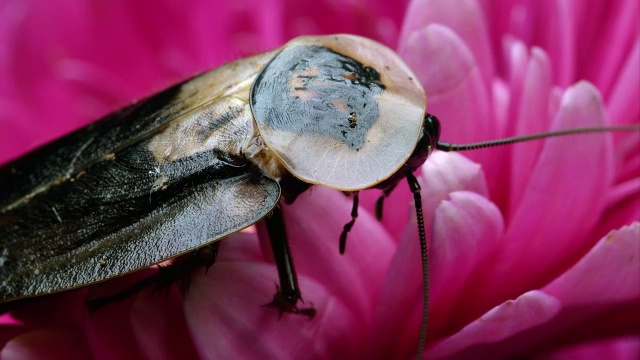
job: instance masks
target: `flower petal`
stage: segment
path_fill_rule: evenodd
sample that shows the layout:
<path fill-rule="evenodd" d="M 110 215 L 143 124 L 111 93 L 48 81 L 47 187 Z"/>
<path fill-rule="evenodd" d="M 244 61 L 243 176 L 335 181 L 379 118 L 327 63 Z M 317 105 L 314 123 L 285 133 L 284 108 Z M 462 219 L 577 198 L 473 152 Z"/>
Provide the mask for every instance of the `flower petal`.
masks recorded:
<path fill-rule="evenodd" d="M 499 125 L 492 120 L 490 94 L 471 52 L 461 38 L 449 28 L 436 24 L 410 34 L 400 52 L 414 70 L 425 87 L 428 102 L 427 111 L 436 115 L 441 119 L 442 139 L 447 142 L 462 143 L 490 139 L 497 133 Z M 495 162 L 495 149 L 481 149 L 466 154 L 470 158 L 491 167 Z"/>
<path fill-rule="evenodd" d="M 86 321 L 83 329 L 85 340 L 97 359 L 116 359 L 137 358 L 141 357 L 139 346 L 134 335 L 130 320 L 130 304 L 136 299 L 133 297 L 121 301 L 110 304 L 93 314 L 86 314 Z M 87 311 L 85 305 L 76 305 L 84 311 Z"/>
<path fill-rule="evenodd" d="M 631 223 L 640 219 L 640 183 L 637 178 L 634 178 L 614 186 L 609 193 L 608 205 L 606 210 L 598 224 L 598 228 L 595 233 L 596 235 L 603 236 L 608 233 L 611 229 L 615 229 Z"/>
<path fill-rule="evenodd" d="M 492 2 L 482 1 L 484 12 L 488 18 L 487 23 L 490 24 L 491 37 L 498 64 L 500 64 L 501 45 L 505 35 L 526 43 L 525 48 L 536 46 L 543 48 L 548 53 L 554 68 L 554 83 L 563 86 L 568 86 L 574 81 L 576 54 L 576 45 L 572 13 L 570 3 L 544 0 L 542 1 L 497 1 Z M 498 66 L 498 73 L 507 79 L 509 70 L 508 66 Z"/>
<path fill-rule="evenodd" d="M 640 222 L 610 234 L 602 240 L 582 259 L 564 274 L 540 291 L 531 291 L 519 297 L 513 303 L 509 301 L 493 309 L 454 335 L 444 340 L 432 348 L 429 354 L 435 358 L 454 355 L 458 358 L 471 357 L 481 351 L 483 356 L 494 357 L 514 356 L 529 349 L 540 349 L 540 344 L 548 343 L 552 339 L 558 339 L 570 329 L 581 329 L 572 331 L 573 341 L 596 336 L 608 336 L 607 331 L 619 332 L 620 326 L 634 327 L 633 320 L 628 319 L 629 314 L 625 304 L 637 304 L 640 298 Z M 597 315 L 611 312 L 611 305 L 621 306 L 627 319 L 612 324 L 606 322 L 616 319 L 611 317 L 598 318 Z M 471 347 L 484 344 L 483 348 Z M 588 323 L 598 321 L 598 325 Z"/>
<path fill-rule="evenodd" d="M 640 221 L 617 231 L 613 231 L 599 242 L 574 266 L 543 289 L 546 293 L 557 298 L 562 301 L 563 307 L 600 304 L 619 303 L 634 301 L 640 301 Z M 590 315 L 582 310 L 585 317 Z"/>
<path fill-rule="evenodd" d="M 613 232 L 603 239 L 584 257 L 570 269 L 540 291 L 533 291 L 554 300 L 560 306 L 552 317 L 541 317 L 540 326 L 532 327 L 523 333 L 514 332 L 500 342 L 494 344 L 488 343 L 482 348 L 483 353 L 513 356 L 519 354 L 542 349 L 543 344 L 557 344 L 559 338 L 569 343 L 584 341 L 632 333 L 637 329 L 637 321 L 640 314 L 636 305 L 640 302 L 640 222 Z M 464 333 L 465 329 L 442 343 L 448 343 Z"/>
<path fill-rule="evenodd" d="M 22 360 L 29 359 L 52 359 L 93 358 L 97 354 L 92 354 L 84 341 L 83 334 L 68 328 L 51 328 L 32 331 L 27 332 L 15 337 L 8 342 L 4 348 L 0 349 L 0 358 L 8 360 L 18 359 Z"/>
<path fill-rule="evenodd" d="M 191 337 L 186 325 L 182 308 L 183 297 L 179 293 L 175 287 L 164 293 L 149 289 L 137 297 L 130 311 L 130 318 L 132 331 L 141 353 L 148 359 L 198 358 Z"/>
<path fill-rule="evenodd" d="M 640 302 L 640 221 L 619 230 L 613 231 L 598 242 L 579 262 L 542 289 L 545 293 L 558 299 L 562 305 L 561 313 L 544 327 L 532 332 L 528 335 L 528 341 L 535 347 L 539 344 L 548 343 L 562 337 L 569 343 L 590 341 L 594 339 L 603 339 L 637 333 L 640 312 L 638 306 Z"/>
<path fill-rule="evenodd" d="M 577 79 L 585 79 L 595 84 L 608 102 L 610 98 L 610 93 L 620 75 L 620 71 L 630 56 L 629 50 L 638 45 L 638 35 L 640 16 L 640 3 L 633 1 L 622 1 L 609 4 L 596 2 L 591 3 L 581 2 L 571 2 L 572 11 L 576 14 L 575 33 L 580 35 L 575 37 L 577 46 L 577 73 L 573 76 Z"/>
<path fill-rule="evenodd" d="M 519 103 L 514 105 L 517 110 L 516 127 L 514 134 L 531 134 L 548 131 L 552 118 L 548 113 L 551 97 L 551 70 L 548 57 L 545 52 L 538 48 L 533 48 L 524 75 L 524 79 L 520 93 Z M 502 177 L 512 182 L 508 197 L 508 210 L 519 204 L 525 192 L 527 181 L 530 174 L 517 170 L 534 168 L 544 143 L 540 141 L 532 141 L 510 148 L 513 159 L 517 159 L 517 166 L 508 167 L 513 172 Z M 493 192 L 494 196 L 501 198 L 499 194 Z"/>
<path fill-rule="evenodd" d="M 294 205 L 283 207 L 291 248 L 299 278 L 299 283 L 305 303 L 300 307 L 311 306 L 317 309 L 317 315 L 311 320 L 299 315 L 285 314 L 278 321 L 278 311 L 262 307 L 270 301 L 275 291 L 273 283 L 277 278 L 276 269 L 270 260 L 264 260 L 255 235 L 242 233 L 229 238 L 223 246 L 218 261 L 205 277 L 202 273 L 194 278 L 190 291 L 185 298 L 185 310 L 187 322 L 201 357 L 298 358 L 313 353 L 321 357 L 354 356 L 363 348 L 366 332 L 373 320 L 373 306 L 380 291 L 389 260 L 393 252 L 393 243 L 381 226 L 365 213 L 361 214 L 349 235 L 351 239 L 367 240 L 348 242 L 345 256 L 338 254 L 338 239 L 344 223 L 349 220 L 350 202 L 344 195 L 333 190 L 317 188 L 300 196 Z"/>
<path fill-rule="evenodd" d="M 468 47 L 482 76 L 483 82 L 488 93 L 494 70 L 493 60 L 487 28 L 481 8 L 475 0 L 450 0 L 446 1 L 436 0 L 411 1 L 407 10 L 407 15 L 403 23 L 400 47 L 401 51 L 406 48 L 406 42 L 411 39 L 411 34 L 422 30 L 431 24 L 438 24 L 446 27 L 453 31 Z M 421 67 L 432 66 L 427 63 L 422 63 Z"/>
<path fill-rule="evenodd" d="M 450 357 L 458 359 L 471 359 L 477 356 L 479 350 L 473 346 L 496 343 L 547 321 L 557 314 L 561 306 L 558 300 L 540 291 L 530 291 L 520 296 L 514 300 L 510 300 L 492 309 L 457 333 L 439 343 L 429 350 L 427 354 L 429 358 L 437 358 Z M 484 358 L 496 358 L 505 357 L 504 350 L 500 349 L 495 353 L 486 348 L 481 349 Z M 515 343 L 510 345 L 515 347 Z"/>
<path fill-rule="evenodd" d="M 422 274 L 415 211 L 411 210 L 411 219 L 407 225 L 389 269 L 380 301 L 377 309 L 372 338 L 370 342 L 371 356 L 378 358 L 400 358 L 411 356 L 416 351 L 418 332 L 422 311 Z M 462 202 L 469 202 L 475 203 L 466 210 L 460 209 L 461 215 L 467 216 L 465 220 L 482 222 L 482 225 L 472 226 L 474 237 L 464 240 L 472 243 L 479 241 L 478 236 L 491 232 L 490 228 L 499 226 L 494 223 L 495 209 L 481 200 L 486 193 L 486 185 L 483 174 L 479 166 L 459 154 L 453 153 L 435 152 L 423 166 L 420 181 L 422 192 L 424 219 L 427 232 L 427 242 L 431 241 L 434 219 L 433 215 L 439 205 L 457 191 Z M 482 212 L 486 216 L 479 219 L 468 219 L 468 213 Z M 460 251 L 463 258 L 466 253 L 455 245 L 455 251 Z M 441 299 L 434 296 L 434 301 L 446 302 L 448 298 Z M 446 268 L 438 272 L 446 279 Z M 453 264 L 442 264 L 442 266 L 456 266 Z M 433 243 L 431 248 L 437 251 Z M 443 237 L 438 241 L 446 241 Z"/>
<path fill-rule="evenodd" d="M 247 261 L 226 261 L 223 254 L 207 276 L 196 276 L 185 299 L 185 313 L 190 332 L 200 357 L 207 358 L 271 358 L 294 359 L 313 352 L 320 357 L 331 357 L 340 354 L 354 354 L 362 338 L 349 333 L 349 329 L 360 328 L 358 314 L 360 304 L 343 302 L 326 289 L 325 285 L 301 276 L 298 281 L 307 302 L 301 307 L 310 306 L 318 310 L 318 314 L 313 319 L 291 314 L 283 314 L 281 318 L 276 310 L 263 307 L 271 300 L 275 290 L 273 282 L 277 277 L 274 266 L 263 262 Z M 255 256 L 258 252 L 256 235 L 248 237 L 232 236 L 233 244 L 227 244 L 224 251 L 237 252 L 239 248 L 249 249 L 249 244 L 240 244 L 250 242 Z M 341 338 L 341 342 L 335 342 L 334 338 Z"/>
<path fill-rule="evenodd" d="M 640 102 L 636 101 L 640 94 L 640 68 L 637 66 L 640 62 L 640 41 L 637 41 L 629 52 L 628 56 L 619 73 L 606 100 L 607 108 L 612 124 L 629 124 L 638 123 L 640 116 Z"/>
<path fill-rule="evenodd" d="M 627 360 L 637 360 L 640 349 L 640 339 L 636 336 L 627 336 L 618 338 L 605 340 L 601 341 L 573 344 L 557 349 L 553 349 L 546 353 L 534 357 L 533 359 L 540 360 L 561 360 L 572 359 L 595 360 L 604 359 Z"/>
<path fill-rule="evenodd" d="M 484 291 L 483 285 L 486 269 L 492 262 L 494 253 L 500 246 L 504 225 L 502 216 L 498 208 L 492 202 L 476 193 L 467 191 L 460 191 L 449 194 L 450 200 L 442 201 L 435 211 L 433 226 L 433 236 L 430 249 L 430 296 L 432 300 L 430 321 L 431 333 L 434 338 L 455 332 L 477 316 L 474 311 L 478 308 L 469 303 L 469 299 L 477 297 L 477 293 Z"/>
<path fill-rule="evenodd" d="M 492 277 L 496 283 L 489 286 L 486 296 L 495 297 L 490 303 L 514 297 L 518 294 L 546 283 L 560 271 L 564 270 L 589 249 L 595 241 L 588 238 L 588 234 L 594 229 L 606 203 L 606 192 L 611 180 L 611 144 L 608 137 L 601 134 L 575 136 L 570 142 L 565 139 L 548 139 L 534 169 L 521 168 L 517 170 L 530 172 L 529 182 L 522 200 L 512 212 L 499 262 L 501 266 L 495 268 L 496 273 Z M 587 83 L 579 83 L 565 92 L 560 110 L 555 120 L 556 128 L 570 128 L 578 126 L 596 126 L 605 124 L 605 116 L 602 102 L 596 89 Z M 527 272 L 516 275 L 511 271 L 516 268 L 527 268 Z"/>

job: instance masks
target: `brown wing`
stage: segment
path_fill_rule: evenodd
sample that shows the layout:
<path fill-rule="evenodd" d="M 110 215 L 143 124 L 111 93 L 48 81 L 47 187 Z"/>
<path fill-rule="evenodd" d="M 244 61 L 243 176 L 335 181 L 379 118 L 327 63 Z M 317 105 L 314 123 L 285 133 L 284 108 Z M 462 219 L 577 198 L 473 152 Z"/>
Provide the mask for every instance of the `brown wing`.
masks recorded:
<path fill-rule="evenodd" d="M 229 64 L 176 86 L 64 137 L 0 168 L 0 302 L 70 289 L 124 274 L 171 258 L 217 240 L 252 224 L 266 215 L 278 201 L 281 192 L 277 182 L 265 176 L 244 159 L 241 152 L 253 134 L 253 121 L 248 103 L 248 92 L 254 77 L 273 53 L 269 53 Z"/>

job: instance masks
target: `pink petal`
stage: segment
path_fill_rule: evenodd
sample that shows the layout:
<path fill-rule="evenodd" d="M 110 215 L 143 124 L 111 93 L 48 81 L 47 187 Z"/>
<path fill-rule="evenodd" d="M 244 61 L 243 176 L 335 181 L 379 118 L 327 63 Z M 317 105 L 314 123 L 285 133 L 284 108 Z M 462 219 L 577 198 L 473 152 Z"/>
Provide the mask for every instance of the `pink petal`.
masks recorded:
<path fill-rule="evenodd" d="M 18 359 L 22 360 L 31 359 L 49 359 L 53 360 L 58 359 L 87 358 L 93 358 L 94 356 L 84 342 L 83 335 L 73 329 L 65 328 L 50 328 L 27 332 L 10 340 L 5 347 L 0 350 L 0 358 L 8 360 Z"/>
<path fill-rule="evenodd" d="M 562 306 L 558 300 L 540 291 L 530 291 L 520 296 L 514 300 L 510 300 L 494 308 L 476 320 L 454 335 L 439 343 L 429 350 L 427 357 L 434 358 L 450 357 L 458 359 L 472 359 L 480 353 L 486 359 L 504 357 L 503 349 L 495 353 L 486 348 L 472 349 L 473 346 L 496 343 L 539 325 L 544 323 L 556 315 Z M 510 345 L 517 348 L 516 344 Z"/>
<path fill-rule="evenodd" d="M 499 260 L 501 265 L 492 278 L 497 282 L 489 287 L 488 293 L 500 299 L 511 298 L 517 294 L 547 282 L 559 271 L 563 271 L 575 258 L 592 246 L 592 242 L 584 239 L 595 226 L 604 207 L 611 174 L 611 145 L 606 136 L 597 135 L 577 136 L 569 142 L 564 139 L 548 139 L 535 169 L 519 169 L 531 173 L 525 196 L 514 211 L 509 223 L 504 247 Z M 565 92 L 560 111 L 555 120 L 556 128 L 572 128 L 578 126 L 596 126 L 605 124 L 603 105 L 596 89 L 586 83 L 580 83 Z M 516 268 L 527 268 L 527 272 L 515 276 L 511 271 Z"/>
<path fill-rule="evenodd" d="M 318 284 L 301 277 L 300 285 L 305 292 L 306 306 L 312 306 L 320 311 L 314 319 L 288 314 L 284 314 L 280 320 L 277 310 L 263 307 L 271 298 L 275 291 L 274 282 L 277 278 L 274 267 L 270 264 L 250 262 L 226 262 L 221 259 L 209 275 L 196 278 L 191 285 L 192 289 L 185 299 L 185 313 L 192 337 L 200 357 L 207 358 L 297 358 L 308 352 L 329 355 L 331 351 L 331 334 L 340 335 L 340 329 L 355 321 L 346 304 L 336 301 Z M 353 350 L 355 337 L 342 334 L 345 340 L 343 351 Z M 228 240 L 241 242 L 237 237 Z M 254 245 L 257 245 L 257 239 L 253 238 Z"/>
<path fill-rule="evenodd" d="M 371 355 L 380 358 L 398 358 L 410 356 L 416 351 L 419 324 L 422 312 L 422 276 L 417 229 L 415 215 L 411 215 L 411 219 L 408 223 L 390 267 L 376 314 L 376 322 L 373 327 L 373 336 L 370 342 Z M 478 166 L 460 154 L 436 152 L 430 157 L 422 168 L 421 181 L 425 228 L 427 232 L 427 241 L 430 241 L 433 224 L 433 215 L 437 206 L 458 190 L 464 191 L 463 198 L 477 199 L 486 193 L 486 184 L 482 172 Z M 479 211 L 486 205 L 491 210 L 491 205 L 481 204 L 466 210 L 470 212 Z M 484 209 L 490 214 L 496 215 L 490 210 Z M 439 299 L 434 297 L 434 301 L 447 301 Z M 468 242 L 474 242 L 477 238 L 472 238 Z M 483 229 L 480 225 L 475 229 Z M 413 209 L 410 214 L 415 214 Z M 432 249 L 436 250 L 433 244 Z"/>
<path fill-rule="evenodd" d="M 373 305 L 380 291 L 389 260 L 393 252 L 393 244 L 379 224 L 363 212 L 352 230 L 345 255 L 339 256 L 337 244 L 342 225 L 349 220 L 350 200 L 340 193 L 329 189 L 314 188 L 312 193 L 302 195 L 293 205 L 284 207 L 291 248 L 299 278 L 299 283 L 305 303 L 299 306 L 312 306 L 319 312 L 313 320 L 297 315 L 284 314 L 279 321 L 277 310 L 264 308 L 275 292 L 276 270 L 272 262 L 262 259 L 260 247 L 253 234 L 241 234 L 228 239 L 223 246 L 219 260 L 206 276 L 196 276 L 185 299 L 186 319 L 200 356 L 207 357 L 222 356 L 298 358 L 310 353 L 323 354 L 328 357 L 353 356 L 363 347 L 364 337 L 373 320 Z M 225 258 L 226 251 L 230 254 L 242 254 L 240 258 Z"/>
<path fill-rule="evenodd" d="M 609 338 L 637 333 L 640 316 L 640 221 L 612 232 L 599 241 L 581 260 L 542 290 L 546 293 L 558 299 L 562 304 L 562 311 L 543 329 L 531 334 L 530 341 L 546 343 L 563 335 L 567 343 Z"/>
<path fill-rule="evenodd" d="M 637 181 L 637 177 L 620 184 L 615 185 L 609 193 L 609 199 L 607 209 L 598 224 L 598 228 L 595 234 L 602 236 L 606 234 L 612 229 L 620 228 L 624 225 L 629 224 L 640 219 L 640 182 Z"/>
<path fill-rule="evenodd" d="M 640 313 L 637 306 L 640 302 L 640 222 L 612 233 L 603 239 L 584 257 L 574 266 L 540 291 L 536 290 L 527 292 L 516 299 L 514 304 L 522 304 L 514 307 L 509 301 L 493 309 L 460 331 L 435 346 L 429 354 L 435 357 L 456 354 L 454 358 L 465 358 L 480 353 L 489 358 L 499 358 L 512 357 L 537 351 L 546 352 L 545 347 L 562 346 L 562 341 L 569 343 L 634 333 Z"/>
<path fill-rule="evenodd" d="M 0 315 L 0 324 L 6 325 L 19 324 L 21 323 L 15 319 L 10 313 L 5 313 Z"/>
<path fill-rule="evenodd" d="M 640 301 L 640 221 L 617 231 L 613 231 L 599 242 L 577 263 L 573 267 L 542 289 L 548 294 L 557 298 L 562 301 L 563 307 L 589 305 L 596 304 L 601 305 Z M 589 314 L 582 309 L 585 318 Z"/>
<path fill-rule="evenodd" d="M 640 41 L 634 43 L 634 45 L 630 50 L 624 64 L 622 64 L 621 68 L 609 94 L 609 96 L 606 100 L 607 108 L 612 124 L 629 124 L 638 123 L 640 116 L 640 102 L 636 101 L 640 94 L 640 68 L 637 66 L 640 62 Z"/>
<path fill-rule="evenodd" d="M 306 303 L 300 306 L 312 306 L 318 310 L 317 316 L 312 319 L 285 313 L 280 319 L 277 310 L 264 307 L 271 299 L 275 291 L 276 271 L 272 264 L 242 261 L 225 261 L 223 255 L 207 276 L 199 276 L 195 278 L 185 299 L 185 313 L 190 332 L 200 357 L 209 358 L 298 358 L 309 352 L 327 357 L 334 353 L 349 354 L 356 350 L 359 338 L 346 332 L 361 320 L 355 316 L 360 304 L 356 303 L 345 303 L 336 298 L 321 284 L 300 275 L 300 283 Z M 227 244 L 228 251 L 236 252 L 238 247 L 253 250 L 252 256 L 260 253 L 255 236 L 229 238 L 234 244 Z M 340 347 L 333 341 L 334 337 L 341 338 Z"/>
<path fill-rule="evenodd" d="M 516 128 L 514 134 L 531 134 L 548 131 L 552 118 L 547 114 L 550 106 L 551 78 L 551 70 L 548 57 L 541 49 L 533 48 L 524 75 L 524 79 L 518 104 L 514 104 L 517 111 L 515 122 Z M 512 171 L 510 179 L 512 185 L 508 197 L 509 205 L 506 209 L 511 209 L 519 203 L 524 195 L 530 174 L 517 170 L 522 168 L 526 169 L 533 168 L 543 147 L 543 141 L 534 141 L 515 146 L 510 149 L 513 157 L 518 161 L 517 166 L 509 167 Z M 509 178 L 508 174 L 503 178 Z M 496 194 L 497 198 L 501 196 Z"/>
<path fill-rule="evenodd" d="M 422 188 L 421 193 L 423 207 L 423 211 L 425 215 L 425 229 L 431 229 L 433 226 L 433 219 L 432 215 L 441 202 L 449 199 L 451 193 L 458 191 L 468 191 L 476 193 L 484 197 L 488 197 L 488 193 L 486 181 L 482 167 L 458 153 L 448 153 L 437 151 L 431 155 L 422 168 L 419 180 Z M 410 232 L 417 231 L 415 224 L 415 211 L 411 205 L 407 213 L 411 216 L 405 223 L 405 231 L 402 238 L 413 238 L 417 239 L 417 234 L 407 234 L 407 228 Z M 432 235 L 427 232 L 427 236 Z"/>
<path fill-rule="evenodd" d="M 434 152 L 422 167 L 421 176 L 423 205 L 426 213 L 432 212 L 440 201 L 446 198 L 450 192 L 458 190 L 469 190 L 487 196 L 488 192 L 485 177 L 480 166 L 472 162 L 462 155 L 455 153 Z M 383 223 L 394 239 L 400 239 L 409 220 L 410 215 L 414 213 L 413 206 L 407 206 L 410 202 L 412 197 L 405 184 L 399 184 L 397 189 L 393 192 L 391 197 L 387 200 L 383 219 Z M 406 208 L 406 211 L 398 210 L 393 211 L 394 208 L 399 209 Z"/>
<path fill-rule="evenodd" d="M 619 338 L 603 340 L 603 341 L 574 344 L 558 349 L 554 349 L 545 354 L 533 357 L 537 360 L 560 360 L 571 359 L 594 360 L 606 359 L 625 360 L 637 360 L 640 349 L 640 339 L 636 336 L 629 336 Z"/>
<path fill-rule="evenodd" d="M 131 326 L 135 340 L 145 358 L 156 359 L 196 358 L 197 354 L 194 347 L 191 336 L 186 325 L 182 308 L 182 296 L 175 287 L 168 293 L 154 291 L 150 289 L 143 294 L 137 296 L 130 313 Z"/>
<path fill-rule="evenodd" d="M 98 299 L 103 297 L 120 293 L 139 281 L 155 273 L 158 269 L 148 268 L 125 276 L 113 279 L 88 287 L 88 293 L 84 292 L 75 299 L 68 300 L 68 306 L 72 307 L 74 311 L 67 311 L 67 315 L 77 313 L 82 319 L 82 325 L 73 325 L 82 329 L 87 342 L 94 353 L 94 358 L 100 359 L 127 358 L 141 358 L 141 348 L 144 344 L 137 342 L 141 334 L 136 334 L 135 321 L 140 315 L 134 311 L 136 302 L 141 298 L 145 301 L 150 297 L 143 291 L 121 300 L 111 302 L 96 310 L 88 310 L 85 299 Z M 150 296 L 152 302 L 165 303 L 168 295 L 160 292 Z M 41 305 L 41 309 L 46 307 Z"/>
<path fill-rule="evenodd" d="M 467 349 L 473 345 L 486 344 L 481 348 L 475 348 L 475 352 L 482 351 L 483 356 L 498 357 L 520 353 L 526 349 L 541 349 L 540 344 L 550 344 L 564 337 L 567 341 L 606 336 L 608 330 L 616 333 L 625 328 L 632 332 L 635 327 L 634 322 L 640 315 L 636 309 L 640 298 L 640 222 L 611 233 L 603 239 L 583 258 L 574 266 L 547 286 L 541 291 L 532 291 L 520 296 L 514 303 L 508 302 L 493 309 L 454 335 L 436 345 L 428 355 L 436 357 L 451 355 L 457 351 Z M 609 316 L 598 319 L 597 314 L 611 314 L 612 305 L 620 308 L 624 315 L 618 322 L 611 324 L 617 318 Z M 455 355 L 463 359 L 471 354 L 469 349 Z"/>
<path fill-rule="evenodd" d="M 428 102 L 427 111 L 438 116 L 442 122 L 442 141 L 461 143 L 490 138 L 497 133 L 496 125 L 491 118 L 491 105 L 488 91 L 478 67 L 466 44 L 451 29 L 435 24 L 427 27 L 410 35 L 400 53 L 414 70 L 425 87 Z M 495 158 L 495 151 L 478 150 L 467 154 L 472 159 L 480 162 L 485 159 L 487 164 L 492 164 L 488 159 Z"/>
<path fill-rule="evenodd" d="M 423 197 L 426 204 L 432 204 L 429 208 L 433 208 L 451 192 L 461 190 L 466 190 L 475 192 L 483 196 L 487 197 L 488 193 L 486 181 L 482 167 L 459 153 L 448 153 L 439 151 L 432 154 L 422 168 L 421 178 L 424 185 L 424 193 Z"/>
<path fill-rule="evenodd" d="M 474 312 L 476 307 L 469 303 L 469 299 L 476 297 L 478 292 L 483 292 L 482 280 L 487 267 L 491 265 L 495 251 L 500 247 L 504 225 L 502 216 L 498 208 L 484 197 L 473 192 L 460 191 L 449 194 L 450 200 L 443 200 L 434 212 L 433 237 L 431 243 L 430 266 L 430 296 L 432 300 L 430 325 L 432 337 L 442 336 L 456 331 L 477 316 Z"/>
<path fill-rule="evenodd" d="M 403 41 L 400 45 L 401 50 L 406 48 L 406 41 L 410 39 L 413 33 L 421 31 L 430 25 L 436 24 L 444 26 L 455 33 L 467 46 L 482 76 L 483 81 L 486 87 L 485 91 L 489 91 L 494 69 L 493 61 L 487 28 L 482 11 L 476 1 L 462 0 L 438 1 L 432 0 L 412 1 L 407 10 L 407 15 L 403 23 L 402 33 L 400 37 Z M 424 57 L 429 63 L 422 63 L 421 67 L 431 66 L 429 57 Z"/>
<path fill-rule="evenodd" d="M 516 122 L 514 120 L 520 115 L 518 106 L 522 103 L 521 98 L 528 72 L 530 60 L 530 52 L 525 43 L 510 36 L 502 40 L 504 57 L 508 67 L 507 70 L 506 81 L 510 95 L 507 113 L 507 122 L 503 124 L 504 129 L 499 134 L 511 135 L 515 133 Z"/>
<path fill-rule="evenodd" d="M 554 70 L 554 83 L 564 86 L 570 85 L 574 80 L 576 52 L 574 25 L 570 4 L 556 1 L 492 1 L 480 0 L 489 25 L 490 37 L 497 66 L 497 73 L 504 78 L 508 78 L 509 65 L 503 63 L 501 45 L 504 40 L 505 36 L 514 38 L 526 44 L 525 49 L 536 45 L 542 48 L 549 54 Z"/>
<path fill-rule="evenodd" d="M 111 304 L 93 314 L 87 314 L 86 324 L 83 330 L 86 341 L 94 354 L 93 357 L 97 359 L 117 359 L 140 358 L 141 354 L 132 329 L 130 321 L 130 314 L 129 307 L 134 298 L 129 298 L 122 301 Z M 84 304 L 79 304 L 78 307 L 83 310 L 87 311 Z"/>
<path fill-rule="evenodd" d="M 624 64 L 630 56 L 630 50 L 637 45 L 639 39 L 638 35 L 640 16 L 640 3 L 633 1 L 622 1 L 613 3 L 599 2 L 576 2 L 571 4 L 577 16 L 576 27 L 577 56 L 576 61 L 578 65 L 577 72 L 574 76 L 575 79 L 587 79 L 598 87 L 607 101 L 610 99 L 611 90 L 619 80 L 620 72 L 624 68 Z"/>
<path fill-rule="evenodd" d="M 438 152 L 432 154 L 422 168 L 421 177 L 423 205 L 426 213 L 434 210 L 439 201 L 446 198 L 450 192 L 458 190 L 467 190 L 476 192 L 484 196 L 488 196 L 487 186 L 484 174 L 479 165 L 472 162 L 462 155 L 455 153 Z M 385 202 L 382 223 L 393 239 L 400 240 L 404 233 L 411 214 L 415 212 L 413 206 L 406 206 L 411 202 L 412 196 L 405 184 L 401 182 Z M 361 204 L 372 213 L 374 212 L 374 204 L 381 192 L 368 190 L 361 193 Z"/>
<path fill-rule="evenodd" d="M 391 2 L 383 0 L 351 0 L 338 2 L 325 0 L 313 2 L 313 10 L 310 14 L 309 2 L 291 1 L 282 2 L 283 11 L 288 21 L 285 23 L 287 39 L 302 35 L 319 34 L 346 33 L 357 34 L 376 39 L 392 47 L 396 46 L 401 22 L 404 15 L 407 1 L 403 0 Z"/>
<path fill-rule="evenodd" d="M 11 312 L 11 315 L 15 321 L 31 325 L 48 327 L 65 326 L 77 326 L 82 324 L 84 320 L 84 308 L 79 307 L 86 295 L 86 289 L 81 290 L 76 290 L 34 299 L 33 302 L 18 307 Z"/>

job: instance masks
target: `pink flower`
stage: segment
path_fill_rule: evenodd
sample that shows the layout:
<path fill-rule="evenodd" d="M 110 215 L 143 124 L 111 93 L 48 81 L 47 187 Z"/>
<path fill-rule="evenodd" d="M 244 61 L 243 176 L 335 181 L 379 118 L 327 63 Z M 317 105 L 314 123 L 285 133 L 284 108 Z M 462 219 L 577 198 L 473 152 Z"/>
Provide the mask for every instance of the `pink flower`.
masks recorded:
<path fill-rule="evenodd" d="M 345 3 L 292 1 L 195 3 L 188 7 L 159 2 L 68 2 L 17 1 L 0 4 L 0 162 L 4 162 L 125 104 L 193 74 L 245 55 L 273 48 L 300 34 L 349 32 L 368 36 L 397 48 L 423 82 L 428 96 L 428 110 L 442 120 L 444 142 L 469 142 L 561 128 L 640 122 L 640 70 L 639 5 L 635 2 L 573 2 L 440 0 L 412 2 L 406 12 L 404 6 L 357 0 Z M 640 348 L 637 323 L 640 318 L 640 139 L 637 133 L 564 138 L 460 154 L 434 153 L 421 170 L 422 195 L 430 243 L 431 300 L 427 358 L 508 358 L 529 356 L 542 359 L 583 358 L 634 358 Z M 63 358 L 406 358 L 415 356 L 421 312 L 421 276 L 415 222 L 406 185 L 401 184 L 387 201 L 382 224 L 370 216 L 377 192 L 363 193 L 363 210 L 350 236 L 345 257 L 337 253 L 337 238 L 350 212 L 350 200 L 332 190 L 313 188 L 284 210 L 305 303 L 319 310 L 315 319 L 279 314 L 261 306 L 270 300 L 277 276 L 267 248 L 261 248 L 254 232 L 239 233 L 224 241 L 218 261 L 207 273 L 194 274 L 190 290 L 184 297 L 174 289 L 166 296 L 147 291 L 88 315 L 82 302 L 86 294 L 111 293 L 153 273 L 153 269 L 44 300 L 0 319 L 0 358 L 54 357 Z"/>
<path fill-rule="evenodd" d="M 481 168 L 454 154 L 434 154 L 422 169 L 423 197 L 426 202 L 427 228 L 431 228 L 431 296 L 428 358 L 506 358 L 530 355 L 549 358 L 571 346 L 598 348 L 597 342 L 611 339 L 624 348 L 638 350 L 637 323 L 640 295 L 640 193 L 639 138 L 637 133 L 613 136 L 586 136 L 551 140 L 464 154 L 482 166 Z M 638 123 L 640 115 L 637 99 L 640 94 L 640 43 L 638 35 L 638 4 L 595 7 L 593 3 L 512 2 L 437 1 L 415 1 L 410 5 L 400 41 L 400 52 L 419 76 L 427 90 L 428 110 L 443 120 L 442 140 L 466 142 L 572 127 Z M 394 258 L 383 300 L 397 305 L 406 294 L 418 294 L 420 275 L 415 247 L 416 229 L 406 228 Z M 406 341 L 416 343 L 419 313 L 403 310 L 412 303 L 406 301 L 400 312 L 380 311 L 380 332 L 375 342 L 392 355 L 411 356 Z M 401 293 L 396 289 L 399 278 L 414 280 Z M 401 326 L 411 329 L 396 337 L 394 330 Z"/>

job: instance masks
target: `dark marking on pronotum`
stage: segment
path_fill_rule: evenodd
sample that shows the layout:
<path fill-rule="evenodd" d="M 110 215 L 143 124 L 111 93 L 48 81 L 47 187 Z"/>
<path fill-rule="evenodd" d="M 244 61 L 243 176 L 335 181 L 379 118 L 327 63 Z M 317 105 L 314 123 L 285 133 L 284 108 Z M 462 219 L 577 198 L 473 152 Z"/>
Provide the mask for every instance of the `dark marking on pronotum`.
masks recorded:
<path fill-rule="evenodd" d="M 357 114 L 354 112 L 353 112 L 349 114 L 348 122 L 349 120 L 349 127 L 352 128 L 356 128 L 358 122 L 357 118 Z"/>
<path fill-rule="evenodd" d="M 269 63 L 256 79 L 252 92 L 252 108 L 258 112 L 265 112 L 269 114 L 265 119 L 266 125 L 276 130 L 294 133 L 302 132 L 321 135 L 340 140 L 353 149 L 364 146 L 368 132 L 380 118 L 376 98 L 386 87 L 380 80 L 380 75 L 373 67 L 364 65 L 353 59 L 321 46 L 295 46 L 283 49 L 281 53 Z M 280 104 L 287 110 L 277 112 L 266 110 L 272 104 Z M 304 77 L 303 86 L 291 86 L 291 77 L 299 78 Z M 349 123 L 346 127 L 341 119 L 349 118 Z M 357 127 L 355 120 L 350 114 L 357 114 Z M 283 72 L 291 75 L 283 76 Z"/>

